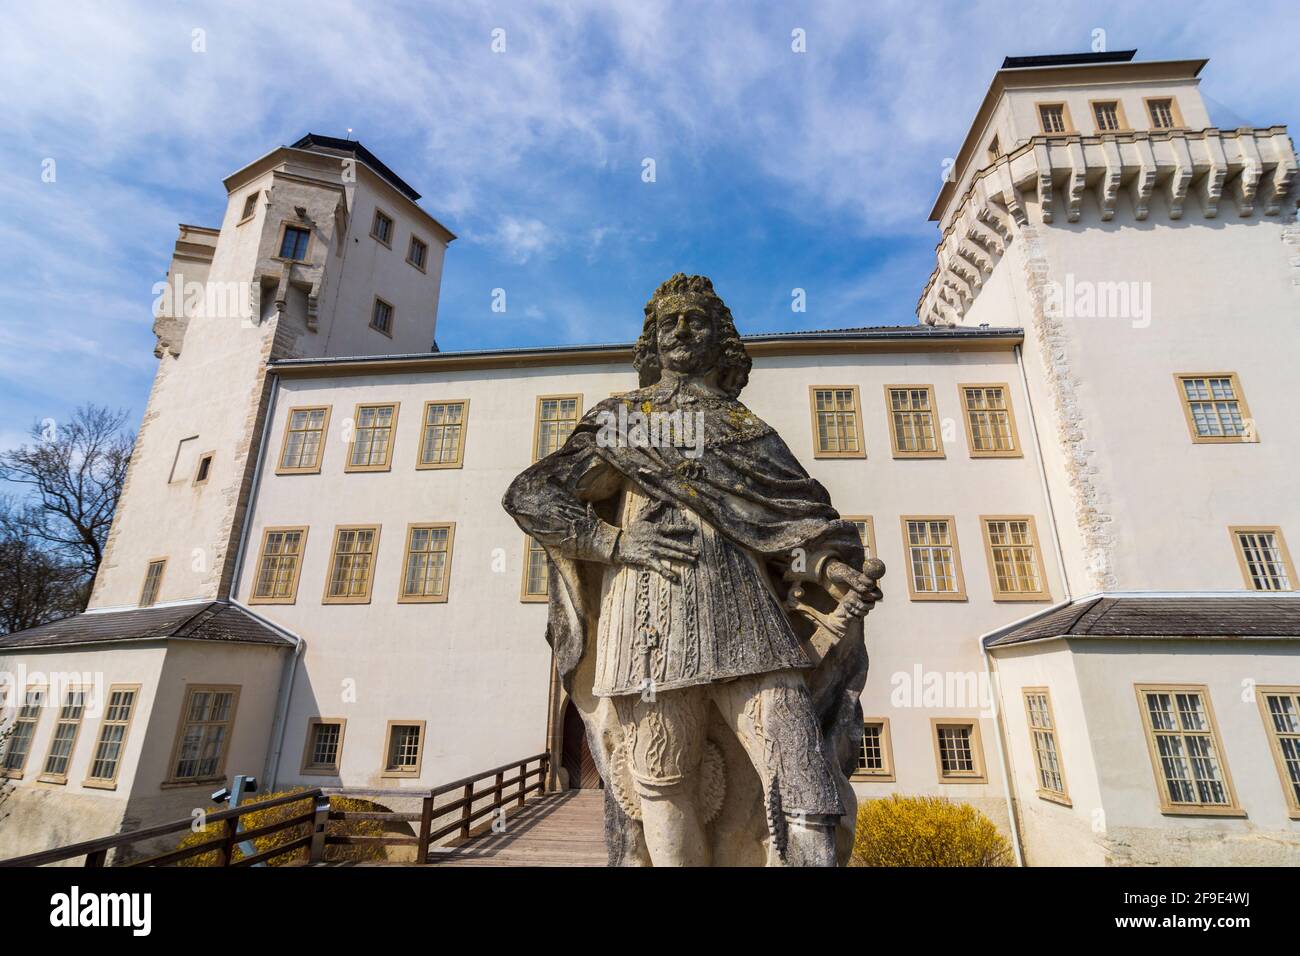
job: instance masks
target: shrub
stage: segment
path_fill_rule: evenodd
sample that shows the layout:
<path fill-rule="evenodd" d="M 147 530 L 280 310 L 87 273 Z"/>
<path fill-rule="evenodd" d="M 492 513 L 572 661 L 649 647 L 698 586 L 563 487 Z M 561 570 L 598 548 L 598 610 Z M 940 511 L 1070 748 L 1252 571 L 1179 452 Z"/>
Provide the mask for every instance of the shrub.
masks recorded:
<path fill-rule="evenodd" d="M 887 798 L 866 801 L 859 807 L 851 866 L 901 867 L 922 866 L 988 867 L 1012 866 L 1013 858 L 1010 846 L 991 821 L 974 807 L 937 797 L 907 797 L 893 795 Z"/>
<path fill-rule="evenodd" d="M 243 830 L 252 830 L 301 815 L 311 810 L 315 799 L 307 797 L 300 801 L 294 801 L 266 809 L 251 812 L 242 817 Z M 325 860 L 355 862 L 386 859 L 383 846 L 344 846 L 326 846 Z M 327 823 L 326 835 L 369 836 L 384 836 L 383 821 L 367 820 L 356 821 L 332 820 Z M 309 835 L 312 828 L 310 823 L 303 823 L 252 840 L 255 853 L 262 853 Z M 204 831 L 187 833 L 177 844 L 177 849 L 199 846 L 225 835 L 232 821 L 221 821 L 207 826 Z M 349 812 L 377 812 L 386 809 L 369 801 L 339 796 L 329 796 L 331 810 Z M 308 847 L 301 847 L 264 861 L 270 866 L 283 866 L 305 863 L 309 855 Z M 219 865 L 219 851 L 214 849 L 179 861 L 177 865 L 191 867 L 211 867 Z M 305 788 L 293 789 L 257 795 L 255 802 L 265 801 L 299 792 Z M 245 856 L 236 844 L 235 860 L 241 859 Z M 226 807 L 214 806 L 207 812 L 214 813 Z"/>

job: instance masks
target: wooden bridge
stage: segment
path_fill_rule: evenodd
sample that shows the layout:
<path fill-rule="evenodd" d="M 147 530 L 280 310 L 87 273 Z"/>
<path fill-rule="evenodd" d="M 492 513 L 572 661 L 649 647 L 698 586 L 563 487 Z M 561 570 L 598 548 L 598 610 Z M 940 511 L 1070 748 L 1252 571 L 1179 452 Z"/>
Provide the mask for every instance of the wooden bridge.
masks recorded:
<path fill-rule="evenodd" d="M 604 866 L 608 862 L 603 833 L 604 792 L 600 790 L 570 790 L 541 795 L 506 816 L 499 833 L 490 829 L 454 846 L 431 848 L 428 858 L 429 863 L 444 866 Z"/>

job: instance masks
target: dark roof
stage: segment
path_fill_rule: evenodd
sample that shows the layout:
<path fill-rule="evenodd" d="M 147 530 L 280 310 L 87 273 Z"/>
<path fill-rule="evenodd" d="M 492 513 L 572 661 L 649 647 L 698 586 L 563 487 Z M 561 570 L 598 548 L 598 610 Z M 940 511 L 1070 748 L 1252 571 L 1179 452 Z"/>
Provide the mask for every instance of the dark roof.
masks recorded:
<path fill-rule="evenodd" d="M 1008 632 L 985 640 L 985 647 L 993 648 L 1058 637 L 1086 639 L 1107 638 L 1300 638 L 1300 597 L 1215 596 L 1211 597 L 1114 597 L 1098 596 L 1082 600 L 1025 623 Z"/>
<path fill-rule="evenodd" d="M 403 180 L 358 141 L 309 133 L 292 144 L 292 148 L 318 151 L 338 151 L 354 155 L 415 203 L 421 198 L 419 193 Z"/>
<path fill-rule="evenodd" d="M 164 639 L 196 640 L 229 643 L 248 643 L 290 647 L 292 642 L 255 615 L 226 601 L 210 601 L 180 605 L 158 606 L 118 611 L 87 612 L 0 637 L 0 653 L 20 648 Z"/>
<path fill-rule="evenodd" d="M 1109 52 L 1092 52 L 1068 54 L 1056 54 L 1021 56 L 1008 56 L 1004 58 L 1002 69 L 1078 65 L 1105 63 L 1130 62 L 1138 51 L 1134 49 Z"/>

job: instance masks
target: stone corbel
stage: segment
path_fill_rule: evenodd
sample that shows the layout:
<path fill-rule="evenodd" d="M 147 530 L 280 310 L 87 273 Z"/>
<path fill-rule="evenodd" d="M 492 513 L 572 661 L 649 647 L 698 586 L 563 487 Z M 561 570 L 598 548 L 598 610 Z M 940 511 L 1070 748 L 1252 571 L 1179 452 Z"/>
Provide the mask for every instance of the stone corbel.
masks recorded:
<path fill-rule="evenodd" d="M 1005 164 L 995 169 L 990 186 L 994 191 L 990 198 L 995 205 L 1000 204 L 1007 212 L 1016 225 L 1023 227 L 1028 224 L 1028 218 L 1020 192 L 1010 174 L 1010 170 Z"/>
<path fill-rule="evenodd" d="M 1050 154 L 1048 148 L 1045 143 L 1035 143 L 1033 150 L 1033 156 L 1035 163 L 1035 182 L 1040 207 L 1041 219 L 1044 224 L 1051 224 L 1053 220 L 1053 177 Z"/>
<path fill-rule="evenodd" d="M 1218 205 L 1222 195 L 1222 190 L 1227 171 L 1227 163 L 1221 140 L 1217 130 L 1206 131 L 1204 143 L 1207 153 L 1208 169 L 1201 178 L 1198 188 L 1198 196 L 1201 202 L 1204 216 L 1209 219 L 1217 217 Z"/>
<path fill-rule="evenodd" d="M 1148 139 L 1135 140 L 1134 145 L 1138 158 L 1138 170 L 1131 183 L 1131 198 L 1134 208 L 1135 220 L 1144 221 L 1148 216 L 1150 198 L 1153 192 L 1157 174 L 1154 154 Z"/>
<path fill-rule="evenodd" d="M 984 275 L 992 272 L 993 264 L 984 247 L 963 237 L 957 237 L 956 242 L 957 255 L 970 264 L 979 276 L 981 283 Z"/>
<path fill-rule="evenodd" d="M 1012 240 L 1012 231 L 1006 215 L 1000 206 L 995 203 L 991 199 L 987 202 L 981 203 L 976 211 L 977 219 L 995 232 L 1005 245 L 1009 245 Z"/>
<path fill-rule="evenodd" d="M 1113 218 L 1123 171 L 1123 164 L 1118 144 L 1113 138 L 1102 141 L 1101 146 L 1105 160 L 1105 171 L 1098 184 L 1098 201 L 1101 208 L 1101 221 L 1109 221 Z"/>
<path fill-rule="evenodd" d="M 318 305 L 321 283 L 321 278 L 318 273 L 313 281 L 306 298 L 306 314 L 305 318 L 306 328 L 312 332 L 318 332 Z"/>
<path fill-rule="evenodd" d="M 1169 142 L 1175 157 L 1174 168 L 1169 178 L 1168 189 L 1169 214 L 1172 221 L 1181 219 L 1188 190 L 1193 177 L 1194 169 L 1189 147 L 1185 137 L 1178 135 L 1170 138 Z"/>
<path fill-rule="evenodd" d="M 287 310 L 287 296 L 290 285 L 291 273 L 291 265 L 287 262 L 282 264 L 281 271 L 277 283 L 274 302 L 276 311 L 282 313 Z"/>
<path fill-rule="evenodd" d="M 965 235 L 967 239 L 987 249 L 992 255 L 1001 257 L 1005 250 L 1005 245 L 1002 238 L 997 231 L 985 225 L 976 219 L 973 218 L 967 222 Z"/>
<path fill-rule="evenodd" d="M 1291 189 L 1297 174 L 1297 161 L 1288 136 L 1275 135 L 1272 140 L 1277 162 L 1266 172 L 1261 185 L 1265 215 L 1277 215 L 1281 209 L 1284 201 Z"/>
<path fill-rule="evenodd" d="M 1070 223 L 1078 222 L 1081 216 L 1081 206 L 1086 187 L 1087 173 L 1086 159 L 1082 144 L 1078 142 L 1071 142 L 1068 149 L 1071 167 L 1067 188 L 1067 218 Z"/>
<path fill-rule="evenodd" d="M 1236 144 L 1241 156 L 1242 168 L 1234 182 L 1234 198 L 1238 207 L 1238 212 L 1241 217 L 1248 217 L 1253 214 L 1257 189 L 1262 172 L 1262 161 L 1252 132 L 1242 131 L 1236 139 Z"/>

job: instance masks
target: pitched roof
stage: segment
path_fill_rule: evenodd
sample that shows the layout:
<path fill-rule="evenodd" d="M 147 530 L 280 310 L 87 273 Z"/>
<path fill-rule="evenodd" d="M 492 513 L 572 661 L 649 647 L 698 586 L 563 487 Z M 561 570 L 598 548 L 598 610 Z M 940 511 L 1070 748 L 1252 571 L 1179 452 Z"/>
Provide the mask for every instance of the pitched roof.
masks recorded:
<path fill-rule="evenodd" d="M 1077 639 L 1165 638 L 1190 639 L 1239 638 L 1300 638 L 1300 597 L 1213 596 L 1110 597 L 1101 595 L 1086 598 L 1029 621 L 1004 633 L 985 639 L 985 647 L 993 648 L 1058 637 Z"/>
<path fill-rule="evenodd" d="M 358 141 L 313 133 L 308 133 L 292 144 L 291 148 L 304 149 L 320 152 L 328 151 L 349 153 L 357 157 L 391 185 L 414 202 L 420 199 L 420 194 L 396 174 L 370 151 Z"/>
<path fill-rule="evenodd" d="M 0 654 L 22 648 L 165 639 L 179 639 L 292 647 L 292 642 L 259 617 L 242 608 L 225 601 L 209 601 L 185 604 L 157 606 L 118 611 L 91 611 L 0 637 Z"/>

